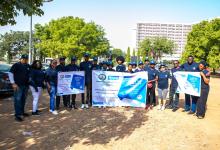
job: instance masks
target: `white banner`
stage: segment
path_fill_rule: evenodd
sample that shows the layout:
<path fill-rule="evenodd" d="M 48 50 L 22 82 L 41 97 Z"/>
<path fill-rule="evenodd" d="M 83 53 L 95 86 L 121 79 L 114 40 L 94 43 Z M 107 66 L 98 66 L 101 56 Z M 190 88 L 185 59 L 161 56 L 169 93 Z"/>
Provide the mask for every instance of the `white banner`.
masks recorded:
<path fill-rule="evenodd" d="M 84 93 L 85 85 L 85 75 L 84 71 L 73 71 L 69 72 L 59 72 L 58 75 L 58 80 L 57 91 L 57 95 L 66 95 L 75 94 Z"/>
<path fill-rule="evenodd" d="M 104 71 L 93 71 L 92 74 L 92 98 L 93 106 L 124 106 L 141 107 L 145 107 L 146 103 L 146 92 L 147 86 L 148 76 L 147 72 L 140 72 L 131 74 L 131 73 L 118 72 Z"/>
<path fill-rule="evenodd" d="M 177 93 L 184 93 L 196 96 L 200 96 L 201 90 L 201 77 L 200 72 L 187 72 L 179 71 L 174 73 L 174 77 L 175 77 L 178 83 Z"/>

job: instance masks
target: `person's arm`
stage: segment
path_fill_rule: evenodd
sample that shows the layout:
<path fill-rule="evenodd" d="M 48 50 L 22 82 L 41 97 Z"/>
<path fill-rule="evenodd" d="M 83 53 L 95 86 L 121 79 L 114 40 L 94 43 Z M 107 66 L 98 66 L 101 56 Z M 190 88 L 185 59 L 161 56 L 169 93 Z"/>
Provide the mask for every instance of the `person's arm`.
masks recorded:
<path fill-rule="evenodd" d="M 202 72 L 200 72 L 200 76 L 201 75 L 203 79 L 206 84 L 209 84 L 210 80 L 209 76 L 207 76 Z M 209 73 L 208 72 L 208 74 L 209 74 Z"/>
<path fill-rule="evenodd" d="M 8 74 L 10 82 L 12 85 L 13 90 L 16 91 L 18 90 L 18 85 L 15 83 L 14 78 L 14 74 L 16 67 L 15 69 L 16 65 L 15 63 L 11 68 L 9 73 Z"/>

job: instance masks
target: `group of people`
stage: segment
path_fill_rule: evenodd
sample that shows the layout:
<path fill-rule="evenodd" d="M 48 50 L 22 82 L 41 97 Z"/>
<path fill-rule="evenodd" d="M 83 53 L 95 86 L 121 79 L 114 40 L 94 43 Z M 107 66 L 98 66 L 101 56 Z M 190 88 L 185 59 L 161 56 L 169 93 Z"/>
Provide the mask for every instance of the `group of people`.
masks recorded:
<path fill-rule="evenodd" d="M 104 61 L 98 64 L 98 58 L 94 56 L 91 62 L 90 59 L 90 54 L 86 53 L 84 55 L 84 59 L 78 66 L 77 59 L 74 55 L 71 59 L 71 63 L 67 65 L 65 63 L 65 57 L 59 57 L 59 65 L 57 59 L 52 60 L 48 69 L 44 70 L 43 71 L 41 61 L 37 60 L 33 61 L 32 65 L 28 65 L 28 55 L 24 54 L 21 56 L 20 61 L 14 64 L 11 68 L 9 75 L 10 81 L 14 90 L 14 97 L 15 119 L 17 121 L 23 121 L 23 117 L 30 116 L 25 111 L 25 104 L 28 89 L 30 88 L 33 98 L 33 106 L 32 115 L 39 115 L 38 104 L 43 88 L 47 89 L 50 99 L 49 111 L 56 116 L 60 107 L 60 101 L 62 97 L 64 107 L 73 109 L 77 109 L 76 102 L 76 94 L 68 95 L 62 95 L 64 96 L 57 95 L 57 84 L 58 72 L 79 71 L 85 71 L 85 86 L 86 92 L 81 94 L 81 100 L 82 102 L 81 109 L 92 107 L 92 70 L 112 71 L 133 73 L 137 72 L 146 71 L 148 72 L 148 80 L 146 98 L 147 96 L 146 105 L 146 109 L 156 107 L 156 97 L 155 90 L 157 85 L 158 93 L 158 110 L 163 110 L 166 108 L 172 109 L 175 113 L 179 106 L 179 95 L 176 91 L 178 86 L 178 82 L 172 74 L 178 71 L 183 71 L 200 72 L 201 76 L 201 97 L 196 97 L 185 93 L 185 107 L 184 111 L 190 114 L 195 114 L 199 118 L 205 118 L 206 102 L 208 97 L 209 89 L 210 72 L 207 68 L 206 62 L 202 60 L 199 64 L 193 61 L 193 56 L 188 56 L 188 60 L 184 65 L 180 65 L 178 60 L 173 61 L 174 66 L 170 71 L 165 64 L 160 64 L 159 69 L 155 69 L 156 61 L 145 59 L 145 62 L 139 61 L 138 64 L 134 63 L 128 63 L 127 68 L 124 64 L 125 58 L 121 56 L 116 57 L 117 66 L 114 68 L 112 61 Z M 167 96 L 169 90 L 169 103 L 167 103 Z M 169 78 L 171 82 L 169 86 Z"/>

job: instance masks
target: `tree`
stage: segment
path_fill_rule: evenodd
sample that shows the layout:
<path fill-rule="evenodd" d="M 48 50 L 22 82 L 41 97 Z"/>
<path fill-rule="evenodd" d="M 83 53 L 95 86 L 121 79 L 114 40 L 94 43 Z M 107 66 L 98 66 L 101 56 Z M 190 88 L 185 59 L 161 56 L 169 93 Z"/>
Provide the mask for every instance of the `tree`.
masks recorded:
<path fill-rule="evenodd" d="M 151 57 L 156 60 L 157 60 L 161 58 L 163 54 L 172 54 L 173 50 L 175 47 L 175 46 L 174 42 L 170 40 L 165 37 L 156 37 L 150 38 L 146 37 L 143 41 L 140 42 L 139 47 L 140 53 L 144 60 L 147 55 L 150 59 Z"/>
<path fill-rule="evenodd" d="M 203 60 L 207 61 L 211 68 L 215 69 L 220 67 L 220 19 L 218 18 L 217 18 L 210 21 L 203 21 L 197 24 L 193 25 L 192 31 L 188 34 L 187 39 L 187 43 L 185 47 L 185 50 L 182 56 L 181 61 L 181 62 L 185 62 L 185 61 L 189 55 L 193 55 L 195 59 L 196 62 Z"/>
<path fill-rule="evenodd" d="M 115 60 L 117 56 L 125 56 L 125 54 L 121 49 L 115 48 L 112 50 L 112 59 Z"/>
<path fill-rule="evenodd" d="M 126 62 L 130 62 L 131 61 L 130 48 L 129 46 L 127 49 L 126 58 Z"/>
<path fill-rule="evenodd" d="M 98 55 L 102 55 L 107 53 L 110 47 L 109 42 L 105 37 L 105 33 L 103 28 L 101 26 L 97 25 L 93 22 L 86 23 L 83 19 L 77 17 L 75 18 L 71 16 L 67 17 L 63 17 L 59 19 L 50 21 L 49 23 L 43 26 L 39 24 L 35 25 L 35 35 L 40 41 L 40 43 L 36 44 L 36 47 L 41 50 L 42 55 L 51 57 L 66 56 L 70 57 L 74 55 L 78 57 L 82 57 L 82 56 L 85 52 L 89 52 L 93 56 Z"/>
<path fill-rule="evenodd" d="M 19 15 L 19 11 L 22 11 L 23 14 L 28 16 L 35 15 L 40 16 L 44 14 L 40 7 L 43 6 L 43 0 L 1 0 L 0 5 L 0 26 L 8 25 L 9 24 L 13 25 L 16 24 L 15 17 L 17 17 Z M 50 1 L 52 0 L 48 0 Z"/>
<path fill-rule="evenodd" d="M 135 49 L 133 47 L 132 56 L 136 56 L 135 51 Z"/>
<path fill-rule="evenodd" d="M 12 59 L 12 57 L 17 55 L 18 54 L 26 53 L 28 52 L 28 48 L 29 32 L 21 31 L 11 31 L 8 33 L 7 31 L 4 35 L 0 35 L 0 57 L 3 58 L 6 54 L 7 56 L 7 62 L 10 63 Z"/>

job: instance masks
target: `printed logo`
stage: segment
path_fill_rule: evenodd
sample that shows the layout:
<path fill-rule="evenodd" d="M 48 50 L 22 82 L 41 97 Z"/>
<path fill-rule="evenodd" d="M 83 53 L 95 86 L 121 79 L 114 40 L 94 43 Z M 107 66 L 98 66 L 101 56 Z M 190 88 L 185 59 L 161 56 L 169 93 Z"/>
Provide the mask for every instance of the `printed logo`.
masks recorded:
<path fill-rule="evenodd" d="M 106 79 L 106 75 L 105 74 L 101 74 L 97 76 L 99 77 L 98 78 L 103 81 Z"/>

